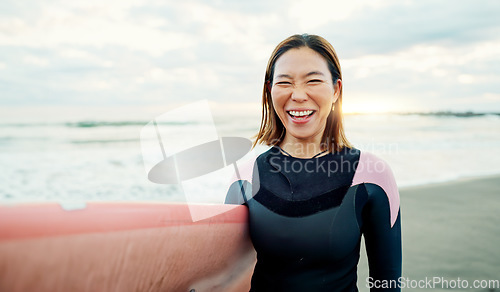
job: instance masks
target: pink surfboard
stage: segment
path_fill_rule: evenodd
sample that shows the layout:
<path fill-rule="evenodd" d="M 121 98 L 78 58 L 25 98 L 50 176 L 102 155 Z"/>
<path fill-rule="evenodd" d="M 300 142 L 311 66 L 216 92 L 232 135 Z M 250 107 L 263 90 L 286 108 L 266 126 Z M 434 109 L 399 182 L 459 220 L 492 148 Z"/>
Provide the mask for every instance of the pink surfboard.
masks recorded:
<path fill-rule="evenodd" d="M 85 209 L 68 211 L 64 210 L 56 203 L 9 205 L 0 206 L 0 291 L 161 291 L 249 291 L 252 272 L 256 261 L 255 252 L 248 235 L 247 222 L 247 207 L 238 205 L 199 205 L 195 207 L 217 215 L 193 223 L 187 204 L 164 203 L 135 203 L 88 203 Z"/>

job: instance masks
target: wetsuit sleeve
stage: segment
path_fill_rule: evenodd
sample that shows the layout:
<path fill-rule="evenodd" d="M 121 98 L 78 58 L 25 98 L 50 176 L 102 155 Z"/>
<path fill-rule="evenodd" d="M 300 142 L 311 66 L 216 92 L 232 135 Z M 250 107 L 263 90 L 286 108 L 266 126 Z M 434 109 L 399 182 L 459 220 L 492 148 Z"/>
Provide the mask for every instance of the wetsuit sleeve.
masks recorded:
<path fill-rule="evenodd" d="M 397 218 L 391 218 L 391 207 L 395 208 L 389 203 L 389 196 L 379 185 L 371 183 L 364 183 L 368 196 L 368 200 L 362 212 L 363 220 L 363 231 L 368 259 L 370 280 L 372 286 L 370 291 L 400 291 L 397 280 L 401 277 L 402 265 L 401 222 L 399 208 L 398 204 Z"/>
<path fill-rule="evenodd" d="M 238 204 L 236 205 L 246 204 L 246 200 L 248 192 L 249 193 L 251 193 L 251 185 L 248 181 L 244 180 L 237 180 L 231 184 L 227 192 L 224 204 Z"/>
<path fill-rule="evenodd" d="M 246 204 L 247 200 L 252 197 L 252 181 L 259 175 L 255 175 L 256 169 L 256 162 L 255 157 L 245 162 L 240 165 L 236 166 L 235 170 L 231 179 L 224 203 L 227 204 Z"/>

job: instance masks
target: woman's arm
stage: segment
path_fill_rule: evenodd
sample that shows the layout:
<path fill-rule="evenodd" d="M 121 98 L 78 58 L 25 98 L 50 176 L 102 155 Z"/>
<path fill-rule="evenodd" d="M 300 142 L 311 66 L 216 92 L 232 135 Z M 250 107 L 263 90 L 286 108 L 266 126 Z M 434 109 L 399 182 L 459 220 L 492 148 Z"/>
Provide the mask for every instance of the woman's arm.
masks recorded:
<path fill-rule="evenodd" d="M 233 204 L 242 205 L 246 204 L 246 198 L 249 198 L 251 195 L 251 183 L 250 183 L 246 180 L 237 180 L 232 183 L 229 188 L 227 192 L 224 204 Z"/>
<path fill-rule="evenodd" d="M 231 179 L 224 204 L 246 204 L 247 200 L 252 197 L 252 182 L 254 185 L 258 185 L 258 174 L 256 164 L 256 158 L 254 155 L 251 159 L 244 162 L 235 166 L 235 170 Z"/>
<path fill-rule="evenodd" d="M 369 273 L 371 278 L 367 279 L 367 283 L 371 287 L 371 291 L 400 291 L 398 281 L 401 276 L 402 264 L 402 258 L 400 206 L 400 201 L 398 188 L 391 169 L 387 163 L 383 160 L 371 153 L 362 151 L 359 160 L 353 180 L 353 185 L 359 184 L 362 191 L 366 191 L 364 195 L 359 195 L 359 201 L 361 208 L 362 233 L 364 235 L 369 264 Z"/>
<path fill-rule="evenodd" d="M 369 265 L 369 275 L 371 278 L 366 282 L 372 286 L 371 291 L 400 291 L 398 279 L 401 277 L 402 267 L 401 221 L 399 207 L 394 223 L 391 222 L 391 207 L 389 203 L 388 196 L 380 186 L 370 183 L 365 184 L 368 195 L 368 201 L 363 210 L 363 231 L 368 259 Z"/>

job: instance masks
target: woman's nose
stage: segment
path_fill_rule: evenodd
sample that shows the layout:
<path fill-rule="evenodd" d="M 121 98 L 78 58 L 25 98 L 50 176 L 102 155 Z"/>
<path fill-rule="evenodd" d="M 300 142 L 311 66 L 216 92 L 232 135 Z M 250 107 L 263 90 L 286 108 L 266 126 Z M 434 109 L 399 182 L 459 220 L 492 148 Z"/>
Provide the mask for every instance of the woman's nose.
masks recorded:
<path fill-rule="evenodd" d="M 307 100 L 308 99 L 308 95 L 302 87 L 295 87 L 293 90 L 291 97 L 291 99 L 297 102 L 302 102 Z"/>

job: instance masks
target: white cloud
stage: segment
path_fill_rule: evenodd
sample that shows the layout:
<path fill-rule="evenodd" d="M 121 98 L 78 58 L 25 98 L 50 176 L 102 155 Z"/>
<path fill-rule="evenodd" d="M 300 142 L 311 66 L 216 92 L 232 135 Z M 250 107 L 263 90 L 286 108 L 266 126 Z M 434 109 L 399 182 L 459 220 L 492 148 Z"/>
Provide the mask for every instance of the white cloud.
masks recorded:
<path fill-rule="evenodd" d="M 0 18 L 0 38 L 3 34 L 5 36 L 9 36 L 17 33 L 27 28 L 27 26 L 24 20 L 20 18 L 16 17 L 4 17 Z"/>
<path fill-rule="evenodd" d="M 486 93 L 484 94 L 483 95 L 484 99 L 491 102 L 500 102 L 500 94 L 498 93 Z"/>
<path fill-rule="evenodd" d="M 467 66 L 483 63 L 491 62 L 493 60 L 500 60 L 500 55 L 494 52 L 500 51 L 500 42 L 495 43 L 487 42 L 467 45 L 460 47 L 451 47 L 420 44 L 392 54 L 385 54 L 367 55 L 356 58 L 341 60 L 341 64 L 343 68 L 354 71 L 354 77 L 361 78 L 369 77 L 382 72 L 388 72 L 396 70 L 406 70 L 421 73 L 430 73 L 437 77 L 443 77 L 449 74 L 454 74 Z M 460 75 L 459 81 L 463 83 L 473 83 L 478 80 L 478 76 L 473 76 L 465 73 Z"/>
<path fill-rule="evenodd" d="M 109 80 L 104 79 L 96 77 L 87 77 L 84 81 L 80 80 L 76 80 L 66 81 L 65 87 L 67 86 L 73 90 L 80 92 L 96 92 L 101 93 L 104 91 L 117 89 L 118 85 L 116 80 L 110 78 Z"/>
<path fill-rule="evenodd" d="M 28 55 L 23 58 L 23 62 L 27 64 L 42 67 L 46 67 L 51 63 L 47 59 L 32 55 Z"/>
<path fill-rule="evenodd" d="M 288 17 L 298 23 L 300 30 L 313 30 L 326 24 L 332 22 L 340 22 L 348 19 L 354 16 L 360 11 L 364 9 L 380 9 L 391 4 L 391 2 L 387 0 L 372 0 L 368 1 L 358 0 L 342 1 L 322 0 L 318 1 L 302 0 L 292 2 L 288 10 Z"/>
<path fill-rule="evenodd" d="M 51 4 L 46 4 L 43 9 L 43 15 L 49 19 L 63 19 L 76 14 L 88 17 L 104 17 L 113 21 L 126 19 L 130 9 L 137 8 L 145 5 L 144 1 L 136 0 L 87 0 L 85 1 L 73 1 L 55 2 Z"/>
<path fill-rule="evenodd" d="M 0 22 L 0 45 L 9 46 L 19 46 L 35 48 L 60 48 L 70 46 L 80 46 L 99 48 L 110 46 L 118 46 L 147 53 L 153 56 L 158 56 L 170 51 L 192 48 L 202 42 L 222 43 L 227 45 L 238 46 L 255 59 L 261 59 L 268 55 L 270 49 L 265 42 L 265 28 L 274 25 L 278 22 L 279 16 L 268 12 L 253 14 L 240 11 L 219 10 L 203 3 L 191 2 L 182 2 L 162 7 L 170 10 L 175 16 L 171 19 L 154 15 L 148 16 L 131 16 L 129 10 L 143 4 L 139 1 L 127 1 L 123 4 L 119 1 L 72 1 L 64 3 L 63 7 L 60 3 L 43 6 L 36 18 L 29 21 L 13 17 Z M 198 23 L 197 31 L 195 35 L 189 27 Z"/>
<path fill-rule="evenodd" d="M 56 2 L 51 0 L 19 11 L 11 10 L 11 14 L 0 17 L 0 53 L 3 57 L 0 64 L 0 77 L 9 81 L 7 92 L 16 92 L 5 100 L 13 102 L 34 100 L 32 92 L 42 92 L 56 102 L 77 102 L 90 91 L 97 101 L 104 103 L 165 101 L 167 95 L 169 103 L 200 96 L 212 98 L 218 101 L 259 101 L 261 92 L 261 83 L 267 60 L 276 44 L 289 34 L 305 32 L 319 33 L 338 42 L 334 45 L 340 50 L 348 100 L 359 103 L 351 109 L 380 107 L 380 110 L 396 104 L 405 105 L 440 102 L 447 106 L 460 98 L 465 102 L 495 91 L 500 83 L 500 73 L 495 65 L 500 62 L 500 40 L 492 34 L 500 28 L 493 23 L 490 2 L 480 6 L 473 4 L 454 5 L 443 3 L 392 0 L 354 1 L 314 1 L 298 0 L 248 3 L 236 2 L 190 0 L 186 1 L 96 0 Z M 481 100 L 496 100 L 496 97 L 486 96 Z M 485 12 L 475 17 L 472 12 Z M 432 3 L 433 11 L 426 10 Z M 31 78 L 39 73 L 41 78 Z"/>
<path fill-rule="evenodd" d="M 480 74 L 476 75 L 468 74 L 462 74 L 458 75 L 457 80 L 459 83 L 466 84 L 500 84 L 500 76 L 486 73 L 487 74 Z"/>
<path fill-rule="evenodd" d="M 457 77 L 458 81 L 459 82 L 465 84 L 472 84 L 477 82 L 477 78 L 475 76 L 468 74 L 461 74 Z"/>
<path fill-rule="evenodd" d="M 140 83 L 147 82 L 147 81 L 161 84 L 170 85 L 195 86 L 213 87 L 220 85 L 218 76 L 215 71 L 205 66 L 200 66 L 196 67 L 182 67 L 170 69 L 166 69 L 157 67 L 154 67 L 147 71 L 146 75 L 136 80 Z"/>
<path fill-rule="evenodd" d="M 110 60 L 106 60 L 93 54 L 88 51 L 77 49 L 67 48 L 69 49 L 62 49 L 58 51 L 59 55 L 63 58 L 68 59 L 73 59 L 81 61 L 87 64 L 90 63 L 104 68 L 108 68 L 113 67 L 114 63 L 114 62 Z"/>
<path fill-rule="evenodd" d="M 228 46 L 239 47 L 240 50 L 245 52 L 244 56 L 257 60 L 266 59 L 272 50 L 272 45 L 267 44 L 267 35 L 266 31 L 269 27 L 276 26 L 280 21 L 280 16 L 276 14 L 266 11 L 254 14 L 241 11 L 219 10 L 205 4 L 192 2 L 179 3 L 178 12 L 184 16 L 181 23 L 191 24 L 195 23 L 200 25 L 202 28 L 198 37 L 205 42 L 220 43 Z M 214 52 L 220 54 L 224 52 Z"/>
<path fill-rule="evenodd" d="M 158 22 L 153 25 L 138 25 L 134 19 L 128 19 L 125 9 L 133 4 L 113 7 L 108 1 L 106 6 L 78 6 L 78 9 L 71 7 L 61 7 L 53 5 L 41 9 L 39 18 L 32 21 L 28 24 L 16 18 L 6 19 L 0 26 L 9 28 L 0 30 L 0 45 L 9 46 L 19 46 L 35 48 L 55 48 L 70 45 L 93 47 L 118 46 L 140 51 L 156 56 L 172 50 L 186 48 L 196 43 L 195 36 L 173 30 L 167 31 L 157 28 Z"/>
<path fill-rule="evenodd" d="M 39 26 L 30 28 L 26 33 L 19 34 L 13 37 L 0 37 L 0 44 L 5 45 L 30 47 L 39 48 L 52 48 L 67 45 L 87 46 L 100 48 L 115 45 L 125 47 L 134 50 L 142 51 L 155 56 L 160 55 L 169 51 L 188 47 L 194 43 L 193 37 L 182 33 L 172 32 L 166 32 L 158 30 L 141 28 L 129 23 L 111 23 L 101 20 L 87 20 L 82 22 L 77 23 L 72 26 L 66 26 L 62 24 L 51 27 L 43 27 Z"/>

